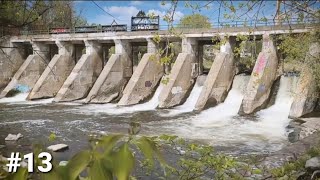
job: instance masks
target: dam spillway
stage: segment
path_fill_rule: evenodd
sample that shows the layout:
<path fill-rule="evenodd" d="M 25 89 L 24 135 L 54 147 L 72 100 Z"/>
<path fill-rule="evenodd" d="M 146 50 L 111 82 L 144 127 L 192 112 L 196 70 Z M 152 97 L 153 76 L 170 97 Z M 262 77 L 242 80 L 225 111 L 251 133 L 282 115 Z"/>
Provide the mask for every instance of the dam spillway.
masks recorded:
<path fill-rule="evenodd" d="M 263 152 L 275 151 L 288 144 L 287 137 L 289 131 L 286 127 L 289 122 L 288 116 L 290 108 L 290 103 L 293 99 L 293 94 L 297 81 L 297 77 L 286 77 L 282 76 L 280 80 L 280 86 L 275 98 L 275 104 L 264 110 L 259 111 L 253 116 L 244 116 L 238 115 L 238 110 L 241 104 L 245 89 L 250 76 L 244 75 L 236 75 L 233 81 L 233 85 L 224 102 L 215 107 L 210 108 L 199 113 L 191 112 L 181 112 L 184 105 L 178 106 L 171 109 L 157 109 L 159 92 L 163 89 L 159 85 L 151 100 L 145 103 L 131 106 L 118 106 L 115 104 L 101 104 L 63 103 L 51 103 L 52 99 L 36 101 L 22 101 L 23 98 L 13 97 L 0 100 L 1 109 L 0 114 L 1 119 L 0 126 L 5 127 L 16 128 L 31 140 L 39 138 L 43 134 L 50 134 L 50 132 L 54 132 L 73 148 L 78 148 L 85 145 L 78 142 L 78 138 L 84 138 L 84 134 L 101 132 L 102 133 L 111 133 L 126 132 L 127 128 L 129 122 L 136 121 L 142 124 L 142 134 L 149 135 L 157 135 L 165 133 L 176 135 L 192 140 L 200 141 L 211 144 L 215 146 L 221 146 L 232 149 L 237 146 L 239 151 L 258 152 L 265 151 Z M 192 95 L 198 95 L 201 90 L 201 86 L 194 85 Z M 197 98 L 191 98 L 187 103 L 185 107 L 195 104 Z M 7 133 L 6 129 L 1 135 Z"/>
<path fill-rule="evenodd" d="M 216 32 L 209 32 L 201 34 L 192 32 L 181 38 L 173 38 L 169 41 L 181 43 L 181 49 L 174 58 L 169 72 L 165 71 L 166 67 L 159 63 L 158 57 L 152 58 L 157 49 L 149 32 L 143 35 L 135 33 L 113 34 L 92 34 L 89 39 L 86 35 L 59 35 L 23 37 L 16 37 L 11 39 L 12 43 L 23 45 L 32 43 L 34 50 L 33 54 L 23 54 L 23 52 L 11 51 L 7 54 L 16 56 L 21 67 L 8 68 L 3 62 L 0 66 L 2 74 L 0 107 L 0 127 L 5 130 L 0 135 L 4 136 L 8 134 L 21 132 L 31 141 L 36 140 L 44 134 L 56 133 L 62 142 L 69 143 L 71 148 L 79 149 L 79 146 L 85 146 L 80 140 L 86 139 L 86 135 L 93 133 L 126 133 L 128 124 L 133 121 L 139 121 L 142 125 L 142 134 L 151 135 L 159 135 L 163 133 L 177 135 L 191 140 L 202 141 L 213 145 L 255 152 L 278 150 L 287 144 L 289 113 L 293 109 L 299 113 L 292 113 L 292 118 L 302 117 L 314 105 L 305 107 L 310 94 L 317 93 L 315 89 L 308 88 L 313 81 L 309 79 L 306 84 L 298 83 L 292 91 L 298 92 L 307 87 L 308 91 L 300 98 L 289 93 L 296 82 L 293 77 L 284 77 L 279 70 L 279 61 L 273 39 L 277 34 L 289 33 L 287 29 L 271 30 L 267 28 L 257 32 L 250 38 L 257 37 L 263 40 L 261 55 L 256 59 L 254 71 L 246 75 L 241 75 L 237 66 L 238 61 L 232 52 L 232 48 L 237 45 L 234 41 L 235 32 L 228 37 L 223 37 L 228 41 L 211 42 L 212 37 L 222 35 Z M 224 42 L 214 59 L 211 66 L 207 68 L 208 74 L 203 73 L 203 55 L 201 49 L 205 45 L 213 45 Z M 136 52 L 135 47 L 146 45 L 147 53 Z M 308 54 L 317 54 L 319 46 L 311 46 Z M 10 91 L 22 89 L 26 90 L 9 98 Z M 110 46 L 114 47 L 114 54 L 106 55 Z M 53 51 L 55 45 L 59 48 L 53 53 L 47 55 L 46 50 Z M 298 33 L 308 31 L 303 28 L 294 30 Z M 6 60 L 4 56 L 0 56 L 1 63 Z M 204 77 L 201 83 L 198 77 Z M 304 76 L 305 70 L 299 77 Z M 279 82 L 278 90 L 275 86 Z M 48 141 L 41 137 L 41 141 Z M 142 57 L 136 58 L 139 53 Z M 239 30 L 237 34 L 243 32 Z M 110 38 L 115 36 L 119 38 Z"/>

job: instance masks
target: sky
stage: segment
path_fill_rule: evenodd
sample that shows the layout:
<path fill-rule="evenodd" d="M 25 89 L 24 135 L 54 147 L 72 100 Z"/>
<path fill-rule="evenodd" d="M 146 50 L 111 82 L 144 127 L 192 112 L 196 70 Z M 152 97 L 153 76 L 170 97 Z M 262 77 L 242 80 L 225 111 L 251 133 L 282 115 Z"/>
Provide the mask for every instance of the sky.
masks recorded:
<path fill-rule="evenodd" d="M 170 0 L 164 5 L 159 1 L 93 1 L 75 1 L 75 6 L 78 13 L 81 13 L 82 16 L 86 18 L 89 24 L 96 23 L 94 24 L 109 25 L 114 20 L 119 24 L 126 24 L 130 25 L 131 17 L 136 15 L 140 9 L 147 13 L 153 13 L 160 16 L 160 25 L 164 25 L 166 24 L 162 19 L 166 12 L 170 7 Z M 219 6 L 218 2 L 214 2 L 209 4 L 209 9 L 201 8 L 201 11 L 193 12 L 191 8 L 185 7 L 186 1 L 179 1 L 178 6 L 175 13 L 174 19 L 176 25 L 184 15 L 189 15 L 193 13 L 199 13 L 208 17 L 213 25 L 216 23 L 218 18 L 218 12 Z M 272 19 L 275 12 L 276 1 L 270 1 L 272 0 L 264 2 L 262 9 L 259 13 L 262 16 Z M 208 4 L 208 1 L 188 1 L 190 2 L 199 4 L 201 6 Z M 242 17 L 244 18 L 251 19 L 255 11 L 253 11 Z M 220 16 L 220 21 L 228 21 L 222 16 Z M 227 14 L 231 12 L 223 9 Z M 241 3 L 241 1 L 235 1 L 236 5 L 237 3 Z M 99 5 L 103 10 L 98 7 Z M 224 12 L 220 13 L 223 14 Z M 111 14 L 112 16 L 108 15 Z"/>

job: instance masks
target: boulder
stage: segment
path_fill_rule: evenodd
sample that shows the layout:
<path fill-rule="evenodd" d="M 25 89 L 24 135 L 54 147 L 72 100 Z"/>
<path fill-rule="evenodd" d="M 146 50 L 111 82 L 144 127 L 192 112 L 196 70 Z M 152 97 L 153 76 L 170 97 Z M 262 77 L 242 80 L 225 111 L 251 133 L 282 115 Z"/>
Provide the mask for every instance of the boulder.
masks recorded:
<path fill-rule="evenodd" d="M 16 134 L 8 134 L 8 135 L 5 139 L 5 141 L 16 141 L 21 138 L 23 137 L 23 135 L 19 133 L 18 134 L 14 135 Z"/>
<path fill-rule="evenodd" d="M 68 161 L 60 161 L 59 164 L 59 166 L 66 166 L 68 163 Z"/>
<path fill-rule="evenodd" d="M 1 155 L 0 156 L 0 162 L 3 162 L 7 161 L 7 158 Z"/>
<path fill-rule="evenodd" d="M 55 144 L 57 145 L 52 145 L 46 148 L 49 150 L 56 152 L 56 151 L 60 151 L 64 150 L 68 148 L 68 145 L 64 144 Z"/>
<path fill-rule="evenodd" d="M 306 161 L 305 167 L 306 169 L 311 171 L 320 170 L 320 157 L 314 157 Z"/>

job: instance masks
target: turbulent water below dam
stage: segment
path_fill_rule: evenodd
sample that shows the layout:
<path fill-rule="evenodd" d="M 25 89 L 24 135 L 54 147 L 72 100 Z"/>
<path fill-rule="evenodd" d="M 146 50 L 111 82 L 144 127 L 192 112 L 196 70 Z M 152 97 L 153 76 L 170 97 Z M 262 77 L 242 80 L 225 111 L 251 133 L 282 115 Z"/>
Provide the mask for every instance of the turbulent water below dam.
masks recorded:
<path fill-rule="evenodd" d="M 161 84 L 157 89 L 152 99 L 146 103 L 127 107 L 118 107 L 114 104 L 82 104 L 81 100 L 76 102 L 66 103 L 52 103 L 52 99 L 48 99 L 36 101 L 26 101 L 27 94 L 19 94 L 14 97 L 0 99 L 0 145 L 6 145 L 0 152 L 5 153 L 13 151 L 15 149 L 23 149 L 33 143 L 39 142 L 48 146 L 48 137 L 52 131 L 57 137 L 56 143 L 64 143 L 69 145 L 69 149 L 64 153 L 58 154 L 59 159 L 66 159 L 72 154 L 84 148 L 88 148 L 88 135 L 92 133 L 126 133 L 129 126 L 129 122 L 134 121 L 140 122 L 142 126 L 141 134 L 148 135 L 157 135 L 166 134 L 177 135 L 184 138 L 212 145 L 221 151 L 225 151 L 231 153 L 266 153 L 278 150 L 288 144 L 288 134 L 290 130 L 286 128 L 289 123 L 288 115 L 293 98 L 292 97 L 297 81 L 297 77 L 281 77 L 279 90 L 275 98 L 275 104 L 266 109 L 260 111 L 251 116 L 239 116 L 238 113 L 246 86 L 247 86 L 250 76 L 241 75 L 237 75 L 234 80 L 232 87 L 224 103 L 217 106 L 198 113 L 192 111 L 200 94 L 202 87 L 196 83 L 188 98 L 184 104 L 171 109 L 156 109 L 158 102 L 158 97 L 162 87 Z M 21 133 L 24 137 L 16 143 L 5 144 L 4 138 L 10 133 Z"/>

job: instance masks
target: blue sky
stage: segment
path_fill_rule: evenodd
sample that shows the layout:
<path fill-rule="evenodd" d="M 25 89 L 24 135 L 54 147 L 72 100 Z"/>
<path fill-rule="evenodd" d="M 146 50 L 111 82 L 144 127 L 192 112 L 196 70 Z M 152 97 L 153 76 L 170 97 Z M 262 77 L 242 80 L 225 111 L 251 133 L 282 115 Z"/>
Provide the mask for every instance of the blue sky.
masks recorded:
<path fill-rule="evenodd" d="M 111 14 L 115 17 L 118 24 L 130 24 L 131 16 L 135 16 L 139 10 L 144 10 L 147 14 L 152 12 L 161 17 L 165 14 L 166 10 L 170 7 L 168 1 L 165 6 L 161 4 L 161 1 L 93 1 L 96 3 L 103 9 Z M 85 17 L 89 23 L 103 24 L 108 25 L 115 19 L 109 15 L 98 7 L 91 1 L 75 1 L 75 5 L 78 13 Z M 212 2 L 214 3 L 209 4 L 210 9 L 202 8 L 201 12 L 196 12 L 204 15 L 208 17 L 212 23 L 217 22 L 218 16 L 218 12 L 219 4 L 216 2 Z M 275 11 L 275 7 L 276 1 L 266 1 L 263 5 L 262 10 L 258 13 L 262 16 L 264 15 L 268 18 L 272 18 Z M 180 1 L 174 18 L 176 23 L 178 23 L 180 18 L 181 18 L 185 15 L 188 15 L 193 13 L 192 9 L 185 7 L 185 1 Z M 208 1 L 190 1 L 192 4 L 196 3 L 202 6 L 208 3 Z M 251 19 L 255 11 L 252 11 L 247 15 L 242 18 Z M 159 24 L 163 25 L 166 23 L 161 20 Z M 235 5 L 242 2 L 240 1 L 236 1 Z M 225 21 L 222 16 L 220 21 Z M 225 10 L 226 14 L 230 11 Z M 241 12 L 238 13 L 241 14 Z"/>

